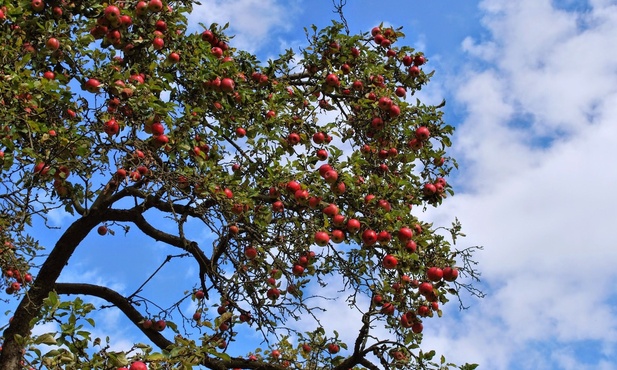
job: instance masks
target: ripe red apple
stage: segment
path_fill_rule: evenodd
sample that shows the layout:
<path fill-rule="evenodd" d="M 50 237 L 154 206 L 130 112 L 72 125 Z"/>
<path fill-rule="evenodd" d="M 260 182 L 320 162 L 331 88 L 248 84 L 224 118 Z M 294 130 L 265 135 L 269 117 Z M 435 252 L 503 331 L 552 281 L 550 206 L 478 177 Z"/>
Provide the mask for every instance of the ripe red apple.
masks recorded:
<path fill-rule="evenodd" d="M 443 277 L 443 271 L 441 268 L 435 267 L 431 267 L 427 270 L 426 274 L 428 279 L 435 282 L 440 281 Z"/>
<path fill-rule="evenodd" d="M 321 198 L 320 197 L 316 197 L 312 196 L 314 197 L 310 197 L 308 201 L 308 204 L 311 209 L 316 209 L 320 206 L 321 200 Z"/>
<path fill-rule="evenodd" d="M 419 285 L 419 293 L 425 296 L 433 294 L 433 285 L 429 282 L 424 282 Z"/>
<path fill-rule="evenodd" d="M 93 78 L 91 78 L 87 80 L 85 84 L 85 89 L 89 92 L 93 93 L 97 93 L 99 91 L 100 83 L 97 79 Z"/>
<path fill-rule="evenodd" d="M 98 227 L 97 232 L 99 235 L 103 236 L 107 234 L 108 230 L 106 226 L 104 225 L 102 225 Z"/>
<path fill-rule="evenodd" d="M 159 12 L 163 9 L 163 5 L 161 0 L 150 0 L 148 4 L 148 9 L 153 12 Z"/>
<path fill-rule="evenodd" d="M 157 321 L 153 323 L 153 328 L 158 331 L 163 331 L 166 327 L 166 321 L 161 319 L 162 320 L 157 320 Z"/>
<path fill-rule="evenodd" d="M 294 193 L 294 197 L 297 202 L 302 203 L 306 202 L 309 198 L 309 195 L 308 190 L 304 189 L 299 189 Z"/>
<path fill-rule="evenodd" d="M 286 190 L 290 193 L 295 194 L 295 192 L 301 189 L 301 185 L 296 181 L 292 180 L 293 181 L 289 181 L 286 186 Z"/>
<path fill-rule="evenodd" d="M 312 349 L 309 344 L 308 346 L 308 344 L 306 344 L 306 343 L 302 345 L 302 350 L 306 353 L 310 352 Z"/>
<path fill-rule="evenodd" d="M 335 354 L 339 352 L 340 350 L 340 346 L 334 343 L 330 343 L 328 346 L 328 352 L 331 354 Z"/>
<path fill-rule="evenodd" d="M 313 134 L 312 138 L 314 143 L 318 144 L 322 144 L 324 142 L 325 138 L 325 134 L 322 132 L 317 132 Z"/>
<path fill-rule="evenodd" d="M 413 232 L 410 228 L 406 227 L 401 227 L 399 230 L 397 235 L 399 240 L 402 242 L 406 242 L 410 240 L 413 236 Z"/>
<path fill-rule="evenodd" d="M 280 290 L 276 288 L 270 288 L 266 293 L 268 298 L 272 300 L 275 300 L 279 298 L 280 294 Z"/>
<path fill-rule="evenodd" d="M 321 246 L 325 246 L 329 243 L 330 239 L 330 238 L 327 232 L 323 231 L 317 231 L 314 236 L 314 240 L 317 245 Z"/>
<path fill-rule="evenodd" d="M 366 229 L 362 234 L 362 239 L 363 243 L 367 246 L 371 246 L 375 244 L 377 241 L 377 233 L 370 229 Z"/>
<path fill-rule="evenodd" d="M 43 78 L 50 80 L 56 79 L 55 78 L 55 73 L 51 71 L 47 71 L 43 73 Z"/>
<path fill-rule="evenodd" d="M 114 22 L 118 22 L 120 18 L 120 12 L 119 8 L 113 5 L 109 5 L 105 8 L 104 13 L 104 15 L 107 20 L 112 23 Z"/>
<path fill-rule="evenodd" d="M 394 256 L 389 254 L 385 256 L 382 262 L 383 267 L 386 269 L 395 269 L 398 263 L 398 259 Z"/>
<path fill-rule="evenodd" d="M 381 244 L 386 244 L 390 242 L 391 240 L 391 234 L 387 231 L 380 231 L 377 235 L 377 241 Z"/>
<path fill-rule="evenodd" d="M 164 41 L 163 39 L 159 37 L 155 37 L 152 42 L 152 44 L 155 50 L 161 50 L 164 46 Z"/>
<path fill-rule="evenodd" d="M 426 61 L 425 57 L 422 55 L 416 55 L 414 59 L 414 65 L 419 66 L 423 65 Z"/>
<path fill-rule="evenodd" d="M 423 194 L 427 196 L 431 196 L 435 194 L 437 190 L 435 185 L 431 183 L 428 183 L 424 185 L 423 190 Z"/>
<path fill-rule="evenodd" d="M 326 75 L 326 79 L 325 81 L 327 85 L 335 87 L 339 86 L 340 83 L 337 75 L 333 73 Z"/>
<path fill-rule="evenodd" d="M 328 156 L 328 152 L 324 149 L 318 149 L 316 153 L 317 158 L 322 161 L 326 160 Z"/>
<path fill-rule="evenodd" d="M 347 228 L 348 232 L 352 233 L 357 233 L 360 229 L 361 228 L 361 224 L 359 220 L 355 219 L 352 218 L 347 221 Z"/>
<path fill-rule="evenodd" d="M 204 298 L 205 296 L 205 292 L 204 294 L 203 290 L 197 290 L 195 293 L 195 298 L 200 300 Z"/>
<path fill-rule="evenodd" d="M 305 269 L 302 265 L 298 264 L 295 264 L 292 269 L 292 273 L 296 276 L 302 276 L 305 270 Z"/>
<path fill-rule="evenodd" d="M 381 309 L 381 313 L 388 315 L 390 315 L 394 314 L 395 308 L 393 304 L 389 302 L 385 302 L 387 303 L 384 303 Z"/>
<path fill-rule="evenodd" d="M 290 145 L 297 145 L 300 141 L 301 140 L 300 136 L 296 133 L 292 133 L 288 135 L 287 140 Z"/>
<path fill-rule="evenodd" d="M 345 239 L 345 232 L 339 229 L 333 229 L 331 233 L 332 237 L 332 241 L 335 243 L 340 243 L 344 241 Z"/>
<path fill-rule="evenodd" d="M 421 333 L 423 330 L 423 326 L 421 322 L 415 322 L 411 327 L 413 332 L 417 334 Z"/>
<path fill-rule="evenodd" d="M 177 52 L 173 52 L 168 55 L 168 60 L 172 63 L 178 63 L 180 60 L 180 56 Z"/>
<path fill-rule="evenodd" d="M 252 260 L 256 258 L 257 254 L 257 249 L 251 246 L 249 246 L 245 248 L 244 253 L 246 257 L 250 260 Z"/>
<path fill-rule="evenodd" d="M 413 240 L 409 240 L 405 245 L 406 250 L 412 253 L 416 252 L 417 248 L 417 244 Z"/>
<path fill-rule="evenodd" d="M 272 205 L 272 211 L 276 213 L 282 213 L 284 210 L 284 205 L 282 201 L 275 201 Z"/>
<path fill-rule="evenodd" d="M 411 56 L 407 55 L 405 55 L 402 60 L 404 65 L 405 66 L 409 67 L 410 66 L 413 64 L 413 58 Z"/>
<path fill-rule="evenodd" d="M 422 127 L 417 128 L 415 133 L 415 137 L 419 140 L 422 141 L 426 141 L 430 136 L 430 132 L 428 128 L 424 126 L 420 126 Z"/>
<path fill-rule="evenodd" d="M 345 226 L 345 221 L 346 217 L 344 215 L 340 214 L 337 214 L 332 217 L 332 221 L 333 225 L 337 227 L 341 227 Z"/>
<path fill-rule="evenodd" d="M 234 91 L 235 85 L 235 81 L 230 78 L 223 78 L 221 81 L 220 87 L 223 92 L 225 92 L 229 93 Z"/>
<path fill-rule="evenodd" d="M 220 48 L 215 46 L 211 48 L 211 53 L 217 58 L 222 58 L 223 54 L 223 50 Z"/>
<path fill-rule="evenodd" d="M 156 136 L 164 134 L 164 127 L 161 122 L 153 122 L 151 126 L 151 130 L 152 134 Z"/>
<path fill-rule="evenodd" d="M 331 203 L 322 210 L 325 215 L 332 218 L 332 217 L 336 216 L 339 212 L 339 209 L 337 205 L 332 203 Z"/>
<path fill-rule="evenodd" d="M 408 71 L 409 71 L 409 73 L 412 77 L 416 77 L 420 75 L 420 69 L 416 66 L 414 65 L 410 67 Z"/>
<path fill-rule="evenodd" d="M 456 280 L 459 274 L 458 269 L 450 267 L 445 267 L 443 270 L 443 279 L 450 282 Z"/>
<path fill-rule="evenodd" d="M 46 42 L 46 48 L 49 50 L 54 51 L 59 49 L 60 44 L 59 40 L 53 37 L 50 37 Z M 38 0 L 33 0 L 36 1 Z"/>
<path fill-rule="evenodd" d="M 147 365 L 144 363 L 140 361 L 135 361 L 130 365 L 129 370 L 148 370 Z"/>
<path fill-rule="evenodd" d="M 326 172 L 323 177 L 327 183 L 331 184 L 335 183 L 338 179 L 338 172 L 334 170 L 330 170 Z"/>
<path fill-rule="evenodd" d="M 240 127 L 235 130 L 237 136 L 241 138 L 245 136 L 246 134 L 246 130 L 243 128 Z"/>
<path fill-rule="evenodd" d="M 396 96 L 403 98 L 406 96 L 406 89 L 402 86 L 400 86 L 396 88 L 395 93 Z"/>
<path fill-rule="evenodd" d="M 40 12 L 44 10 L 45 6 L 45 2 L 42 0 L 32 0 L 31 2 L 31 6 L 32 10 L 36 12 Z"/>
<path fill-rule="evenodd" d="M 116 120 L 115 119 L 111 119 L 107 121 L 106 121 L 104 125 L 104 132 L 108 134 L 110 136 L 117 134 L 119 131 L 119 126 Z"/>
<path fill-rule="evenodd" d="M 330 166 L 330 165 L 326 163 L 321 165 L 318 170 L 320 174 L 321 177 L 325 177 L 325 174 L 329 171 L 334 169 Z"/>
<path fill-rule="evenodd" d="M 392 105 L 393 104 L 391 99 L 388 97 L 381 97 L 378 102 L 378 107 L 383 110 L 388 110 Z"/>

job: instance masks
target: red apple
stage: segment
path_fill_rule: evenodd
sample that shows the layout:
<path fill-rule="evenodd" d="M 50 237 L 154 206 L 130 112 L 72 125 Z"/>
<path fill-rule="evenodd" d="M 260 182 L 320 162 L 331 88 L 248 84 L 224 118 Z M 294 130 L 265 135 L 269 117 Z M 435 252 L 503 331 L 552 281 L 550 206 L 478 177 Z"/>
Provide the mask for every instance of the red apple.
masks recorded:
<path fill-rule="evenodd" d="M 130 365 L 129 370 L 148 370 L 147 365 L 144 363 L 140 361 L 135 361 Z"/>
<path fill-rule="evenodd" d="M 59 40 L 53 37 L 50 37 L 46 42 L 46 48 L 49 50 L 54 51 L 59 49 L 60 44 Z"/>
<path fill-rule="evenodd" d="M 443 269 L 443 279 L 450 282 L 456 280 L 458 276 L 458 269 L 450 267 L 447 267 Z"/>
<path fill-rule="evenodd" d="M 397 267 L 398 261 L 396 257 L 392 255 L 386 255 L 383 260 L 382 263 L 383 267 L 386 269 L 393 269 Z"/>
<path fill-rule="evenodd" d="M 247 258 L 251 260 L 255 259 L 257 255 L 257 249 L 251 246 L 249 246 L 245 248 L 244 253 Z"/>
<path fill-rule="evenodd" d="M 429 282 L 424 282 L 419 285 L 419 293 L 425 296 L 433 294 L 433 285 Z"/>
<path fill-rule="evenodd" d="M 330 238 L 327 232 L 323 231 L 317 231 L 314 236 L 314 240 L 317 245 L 321 246 L 325 246 L 329 243 L 330 239 Z"/>
<path fill-rule="evenodd" d="M 361 228 L 361 224 L 359 220 L 355 219 L 352 218 L 347 221 L 347 230 L 351 233 L 357 233 L 360 229 Z"/>
<path fill-rule="evenodd" d="M 97 232 L 99 235 L 103 236 L 107 234 L 108 230 L 106 226 L 104 225 L 102 225 L 98 227 Z"/>
<path fill-rule="evenodd" d="M 417 248 L 417 244 L 413 240 L 409 240 L 405 245 L 406 250 L 412 253 L 416 252 Z"/>
<path fill-rule="evenodd" d="M 334 343 L 330 343 L 328 346 L 328 352 L 331 354 L 335 354 L 339 352 L 340 350 L 340 346 Z"/>
<path fill-rule="evenodd" d="M 305 269 L 302 265 L 298 264 L 296 264 L 293 266 L 292 273 L 296 276 L 302 276 L 305 270 Z"/>
<path fill-rule="evenodd" d="M 430 136 L 430 132 L 428 128 L 424 126 L 420 126 L 422 127 L 417 128 L 415 133 L 415 137 L 419 140 L 422 141 L 426 141 Z"/>
<path fill-rule="evenodd" d="M 163 9 L 163 5 L 161 0 L 150 0 L 148 4 L 148 9 L 153 12 L 159 12 Z"/>
<path fill-rule="evenodd" d="M 153 328 L 158 331 L 162 331 L 166 328 L 166 324 L 167 325 L 165 320 L 157 320 L 157 321 L 153 323 Z"/>
<path fill-rule="evenodd" d="M 322 161 L 326 160 L 328 156 L 328 152 L 324 149 L 319 149 L 316 153 L 317 158 Z"/>
<path fill-rule="evenodd" d="M 406 227 L 401 227 L 399 230 L 397 235 L 399 240 L 402 242 L 406 242 L 410 240 L 413 236 L 413 232 L 410 228 Z"/>
<path fill-rule="evenodd" d="M 335 243 L 340 243 L 344 241 L 345 239 L 345 235 L 344 231 L 338 229 L 334 229 L 331 233 L 332 237 L 332 241 Z"/>
<path fill-rule="evenodd" d="M 440 281 L 443 277 L 443 271 L 441 268 L 435 267 L 431 267 L 427 270 L 426 274 L 428 279 L 435 282 Z"/>
<path fill-rule="evenodd" d="M 339 86 L 340 83 L 337 75 L 332 73 L 326 76 L 326 80 L 325 81 L 327 85 L 336 87 Z"/>
<path fill-rule="evenodd" d="M 230 78 L 223 78 L 221 81 L 220 87 L 223 92 L 227 92 L 227 93 L 235 91 L 234 90 L 235 86 L 235 82 Z"/>
<path fill-rule="evenodd" d="M 159 37 L 155 37 L 152 42 L 153 48 L 156 50 L 161 50 L 164 46 L 164 41 L 163 39 Z"/>
<path fill-rule="evenodd" d="M 329 217 L 333 217 L 339 213 L 339 209 L 337 205 L 332 203 L 331 203 L 323 209 L 323 213 Z"/>
<path fill-rule="evenodd" d="M 85 84 L 85 89 L 89 92 L 93 93 L 97 93 L 99 91 L 100 83 L 97 79 L 93 78 L 91 78 L 87 80 Z"/>
<path fill-rule="evenodd" d="M 237 136 L 241 138 L 245 136 L 246 134 L 246 130 L 243 128 L 240 127 L 235 130 Z"/>
<path fill-rule="evenodd" d="M 375 244 L 377 241 L 377 234 L 374 230 L 366 229 L 362 234 L 362 239 L 363 243 L 367 246 L 371 246 Z"/>
<path fill-rule="evenodd" d="M 280 290 L 276 288 L 270 288 L 266 293 L 268 298 L 272 300 L 276 300 L 280 295 Z"/>
<path fill-rule="evenodd" d="M 338 172 L 334 170 L 330 170 L 326 172 L 323 177 L 327 183 L 331 184 L 335 183 L 338 179 Z"/>

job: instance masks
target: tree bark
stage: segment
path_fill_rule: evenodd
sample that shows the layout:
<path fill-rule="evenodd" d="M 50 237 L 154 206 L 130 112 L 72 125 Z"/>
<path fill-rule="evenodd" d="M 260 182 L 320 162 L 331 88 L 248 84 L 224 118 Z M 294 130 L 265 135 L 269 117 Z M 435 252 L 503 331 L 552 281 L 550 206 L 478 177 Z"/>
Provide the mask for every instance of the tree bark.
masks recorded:
<path fill-rule="evenodd" d="M 14 314 L 12 321 L 4 333 L 4 341 L 0 355 L 0 370 L 19 370 L 22 357 L 22 346 L 15 340 L 17 335 L 24 338 L 30 335 L 31 325 L 32 320 L 37 316 L 44 300 L 54 288 L 57 279 L 77 247 L 94 227 L 101 222 L 101 216 L 95 212 L 91 213 L 73 223 L 60 238 L 43 264 L 36 278 L 28 292 L 23 297 Z"/>

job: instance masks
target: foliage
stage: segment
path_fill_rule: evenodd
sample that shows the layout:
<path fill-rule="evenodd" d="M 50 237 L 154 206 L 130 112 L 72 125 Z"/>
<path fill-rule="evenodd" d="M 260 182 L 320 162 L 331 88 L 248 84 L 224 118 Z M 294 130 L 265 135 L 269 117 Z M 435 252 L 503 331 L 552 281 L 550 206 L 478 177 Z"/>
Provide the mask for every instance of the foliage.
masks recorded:
<path fill-rule="evenodd" d="M 347 35 L 342 24 L 306 30 L 308 45 L 297 53 L 292 50 L 261 64 L 253 54 L 234 49 L 222 25 L 205 25 L 201 34 L 188 34 L 186 16 L 194 4 L 190 1 L 118 1 L 109 5 L 96 0 L 22 0 L 2 6 L 0 17 L 0 115 L 1 175 L 0 212 L 2 285 L 19 303 L 5 332 L 0 361 L 2 369 L 36 368 L 113 369 L 143 360 L 151 369 L 204 367 L 212 369 L 445 368 L 452 365 L 420 349 L 423 322 L 430 316 L 441 316 L 441 307 L 464 286 L 456 280 L 458 273 L 475 278 L 470 251 L 458 252 L 452 245 L 460 231 L 457 221 L 445 236 L 421 218 L 425 207 L 439 206 L 453 191 L 444 179 L 457 164 L 446 154 L 453 128 L 442 120 L 441 106 L 428 106 L 412 98 L 432 77 L 424 71 L 426 58 L 409 46 L 397 46 L 404 35 L 400 29 L 377 27 L 370 33 Z M 123 238 L 114 230 L 140 234 L 179 249 L 178 257 L 191 258 L 199 269 L 194 288 L 185 296 L 200 307 L 193 317 L 183 316 L 176 305 L 149 317 L 157 304 L 92 284 L 56 282 L 72 254 L 94 230 L 106 238 Z M 363 316 L 356 342 L 346 343 L 316 319 L 323 296 L 308 296 L 306 292 L 338 283 L 344 285 L 347 304 Z M 102 298 L 121 311 L 149 341 L 122 352 L 111 350 L 109 340 L 91 336 L 95 307 L 87 301 L 90 296 Z M 36 242 L 38 230 L 31 227 L 35 218 L 46 219 L 51 211 L 73 215 L 56 244 L 46 250 Z M 269 348 L 237 357 L 237 335 L 242 329 L 260 332 Z M 59 323 L 59 331 L 32 336 L 33 325 L 48 322 Z M 194 237 L 195 222 L 211 232 L 211 245 Z M 302 319 L 304 331 L 293 329 L 285 322 Z M 174 228 L 161 228 L 161 220 L 173 220 Z"/>

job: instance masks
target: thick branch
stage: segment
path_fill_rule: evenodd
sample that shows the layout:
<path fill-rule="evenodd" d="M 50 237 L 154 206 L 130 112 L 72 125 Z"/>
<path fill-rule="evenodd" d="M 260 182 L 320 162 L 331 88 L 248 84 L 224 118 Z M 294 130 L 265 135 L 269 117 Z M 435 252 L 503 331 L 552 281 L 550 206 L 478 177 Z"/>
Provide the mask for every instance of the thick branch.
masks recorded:
<path fill-rule="evenodd" d="M 174 344 L 154 329 L 145 329 L 140 324 L 144 319 L 140 312 L 135 309 L 129 300 L 115 291 L 106 287 L 97 285 L 81 283 L 57 283 L 54 290 L 59 294 L 73 295 L 80 294 L 94 296 L 101 298 L 113 304 L 124 313 L 126 317 L 132 321 L 155 345 L 162 349 L 165 349 Z"/>
<path fill-rule="evenodd" d="M 100 212 L 91 212 L 88 216 L 78 219 L 64 232 L 43 264 L 31 288 L 21 301 L 15 312 L 11 323 L 4 333 L 4 340 L 2 352 L 0 352 L 0 370 L 20 370 L 21 353 L 22 349 L 15 339 L 16 334 L 26 339 L 30 333 L 30 324 L 37 315 L 45 299 L 53 288 L 58 277 L 77 247 L 94 227 L 101 222 L 102 218 Z"/>

